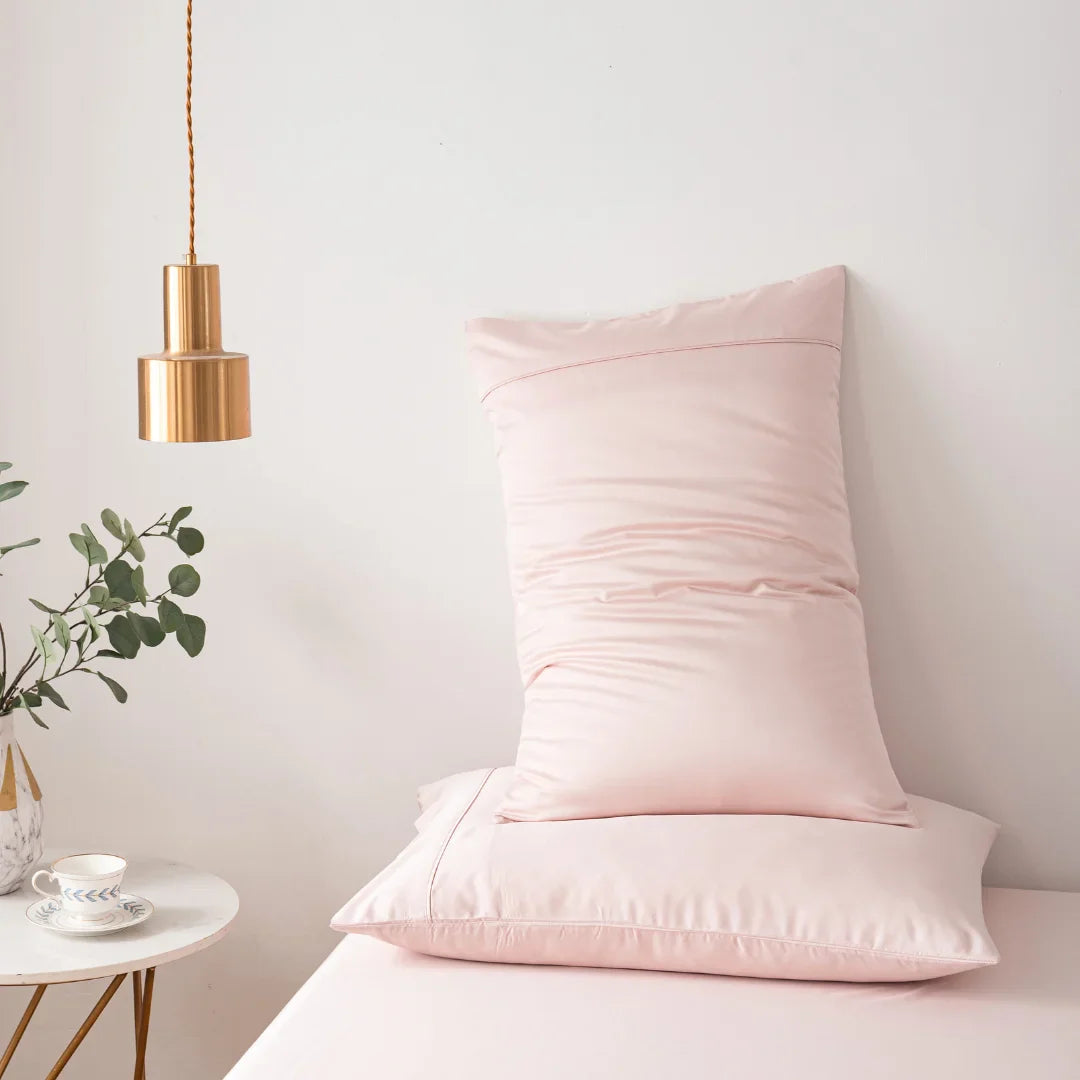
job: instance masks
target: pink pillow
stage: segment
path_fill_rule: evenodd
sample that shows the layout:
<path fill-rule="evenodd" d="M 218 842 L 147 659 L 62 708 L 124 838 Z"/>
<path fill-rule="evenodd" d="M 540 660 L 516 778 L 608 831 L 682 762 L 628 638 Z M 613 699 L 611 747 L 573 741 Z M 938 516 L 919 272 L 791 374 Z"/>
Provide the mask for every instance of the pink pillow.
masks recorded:
<path fill-rule="evenodd" d="M 478 319 L 468 324 L 468 346 L 494 428 L 502 471 L 525 708 L 515 778 L 498 812 L 507 819 L 527 821 L 654 813 L 790 813 L 911 825 L 914 820 L 882 743 L 871 691 L 841 455 L 837 405 L 845 271 L 836 267 L 726 299 L 683 305 L 633 317 L 574 324 Z"/>
<path fill-rule="evenodd" d="M 896 829 L 862 822 L 773 815 L 676 815 L 499 825 L 493 815 L 513 779 L 511 768 L 463 773 L 422 790 L 419 834 L 400 856 L 335 915 L 334 928 L 373 936 L 420 952 L 465 959 L 538 964 L 638 968 L 799 979 L 893 981 L 930 978 L 998 962 L 983 919 L 979 877 L 998 827 L 979 816 L 929 799 L 914 798 L 922 829 Z"/>

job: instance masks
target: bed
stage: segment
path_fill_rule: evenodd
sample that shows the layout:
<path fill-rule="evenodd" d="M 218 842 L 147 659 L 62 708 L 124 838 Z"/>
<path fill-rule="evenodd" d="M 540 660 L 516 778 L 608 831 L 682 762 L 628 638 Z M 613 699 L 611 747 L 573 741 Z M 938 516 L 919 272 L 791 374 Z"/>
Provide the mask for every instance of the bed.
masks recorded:
<path fill-rule="evenodd" d="M 987 889 L 986 917 L 1003 956 L 1001 965 L 927 982 L 882 984 L 810 983 L 653 972 L 486 964 L 424 957 L 360 936 L 347 935 L 230 1073 L 227 1080 L 297 1080 L 365 1077 L 380 1080 L 543 1080 L 583 1078 L 725 1080 L 1067 1080 L 1080 1079 L 1080 893 Z"/>

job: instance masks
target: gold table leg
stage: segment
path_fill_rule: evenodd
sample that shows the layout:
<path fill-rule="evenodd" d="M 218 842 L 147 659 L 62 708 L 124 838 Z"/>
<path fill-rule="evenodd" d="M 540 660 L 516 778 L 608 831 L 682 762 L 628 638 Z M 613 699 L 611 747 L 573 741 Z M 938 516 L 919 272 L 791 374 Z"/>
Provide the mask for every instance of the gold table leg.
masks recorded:
<path fill-rule="evenodd" d="M 45 1080 L 55 1080 L 59 1075 L 109 1002 L 126 976 L 124 972 L 113 977 L 108 986 L 50 1072 L 46 1076 Z"/>
<path fill-rule="evenodd" d="M 133 975 L 133 979 L 138 980 L 135 984 L 136 1010 L 136 1054 L 134 1080 L 145 1080 L 145 1058 L 156 968 L 151 967 L 146 970 L 144 986 L 138 972 Z"/>
<path fill-rule="evenodd" d="M 39 1003 L 47 988 L 47 984 L 42 984 L 37 986 L 31 999 L 27 1006 L 3 1055 L 0 1059 L 0 1078 L 4 1074 Z"/>
<path fill-rule="evenodd" d="M 145 1062 L 153 991 L 156 969 L 152 967 L 143 972 L 132 972 L 135 1041 L 135 1061 L 134 1080 L 145 1080 L 146 1074 Z M 123 982 L 127 974 L 121 973 L 113 978 L 48 1075 L 44 1080 L 56 1080 Z M 49 984 L 42 984 L 37 986 L 0 1060 L 0 1079 L 4 1074 Z"/>
<path fill-rule="evenodd" d="M 139 1028 L 142 1005 L 142 971 L 132 971 L 132 977 L 134 1016 L 134 1031 L 137 1038 Z"/>

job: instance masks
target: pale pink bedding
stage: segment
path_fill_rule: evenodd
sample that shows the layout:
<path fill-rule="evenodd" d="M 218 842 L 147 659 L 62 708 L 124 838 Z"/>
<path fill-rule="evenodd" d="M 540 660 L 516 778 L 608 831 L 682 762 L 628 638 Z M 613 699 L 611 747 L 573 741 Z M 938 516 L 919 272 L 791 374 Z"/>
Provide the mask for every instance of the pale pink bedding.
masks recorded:
<path fill-rule="evenodd" d="M 367 935 L 430 955 L 471 960 L 659 970 L 790 979 L 870 982 L 936 978 L 999 960 L 982 914 L 981 871 L 998 826 L 978 815 L 925 798 L 910 797 L 921 827 L 902 828 L 858 821 L 768 814 L 658 815 L 558 821 L 498 823 L 495 812 L 515 778 L 513 768 L 463 772 L 422 788 L 417 836 L 399 856 L 340 909 L 331 922 L 334 929 Z"/>
<path fill-rule="evenodd" d="M 838 412 L 845 274 L 838 266 L 736 295 L 617 318 L 570 324 L 481 318 L 468 323 L 467 347 L 493 429 L 502 479 L 524 708 L 514 781 L 498 810 L 519 822 L 646 814 L 772 813 L 911 825 L 915 820 L 889 762 L 873 703 L 844 475 Z"/>
<path fill-rule="evenodd" d="M 991 889 L 986 891 L 986 918 L 1003 957 L 1000 965 L 918 984 L 805 983 L 655 972 L 499 965 L 426 957 L 353 934 L 341 943 L 232 1071 L 227 1080 L 368 1080 L 718 1080 L 1074 1080 L 1080 1076 L 1080 894 Z"/>

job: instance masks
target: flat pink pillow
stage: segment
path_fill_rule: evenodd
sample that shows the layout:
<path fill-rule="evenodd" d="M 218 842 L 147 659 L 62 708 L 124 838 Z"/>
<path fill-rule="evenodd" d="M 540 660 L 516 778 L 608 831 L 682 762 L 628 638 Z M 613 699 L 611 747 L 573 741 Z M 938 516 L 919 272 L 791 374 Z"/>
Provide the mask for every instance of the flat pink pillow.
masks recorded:
<path fill-rule="evenodd" d="M 929 799 L 913 799 L 923 827 L 903 830 L 865 822 L 771 815 L 679 815 L 505 824 L 493 820 L 512 780 L 511 768 L 462 773 L 423 790 L 419 834 L 398 858 L 340 910 L 331 924 L 338 930 L 364 933 L 417 951 L 447 957 L 519 963 L 638 968 L 796 979 L 895 981 L 931 978 L 997 962 L 998 956 L 982 918 L 981 869 L 998 827 L 979 816 Z"/>
<path fill-rule="evenodd" d="M 498 811 L 507 819 L 527 821 L 655 813 L 789 813 L 911 825 L 914 819 L 888 760 L 873 704 L 842 463 L 837 405 L 845 271 L 836 267 L 726 299 L 683 305 L 633 317 L 574 324 L 478 319 L 468 324 L 468 347 L 495 432 L 503 480 L 525 708 L 515 779 Z"/>

